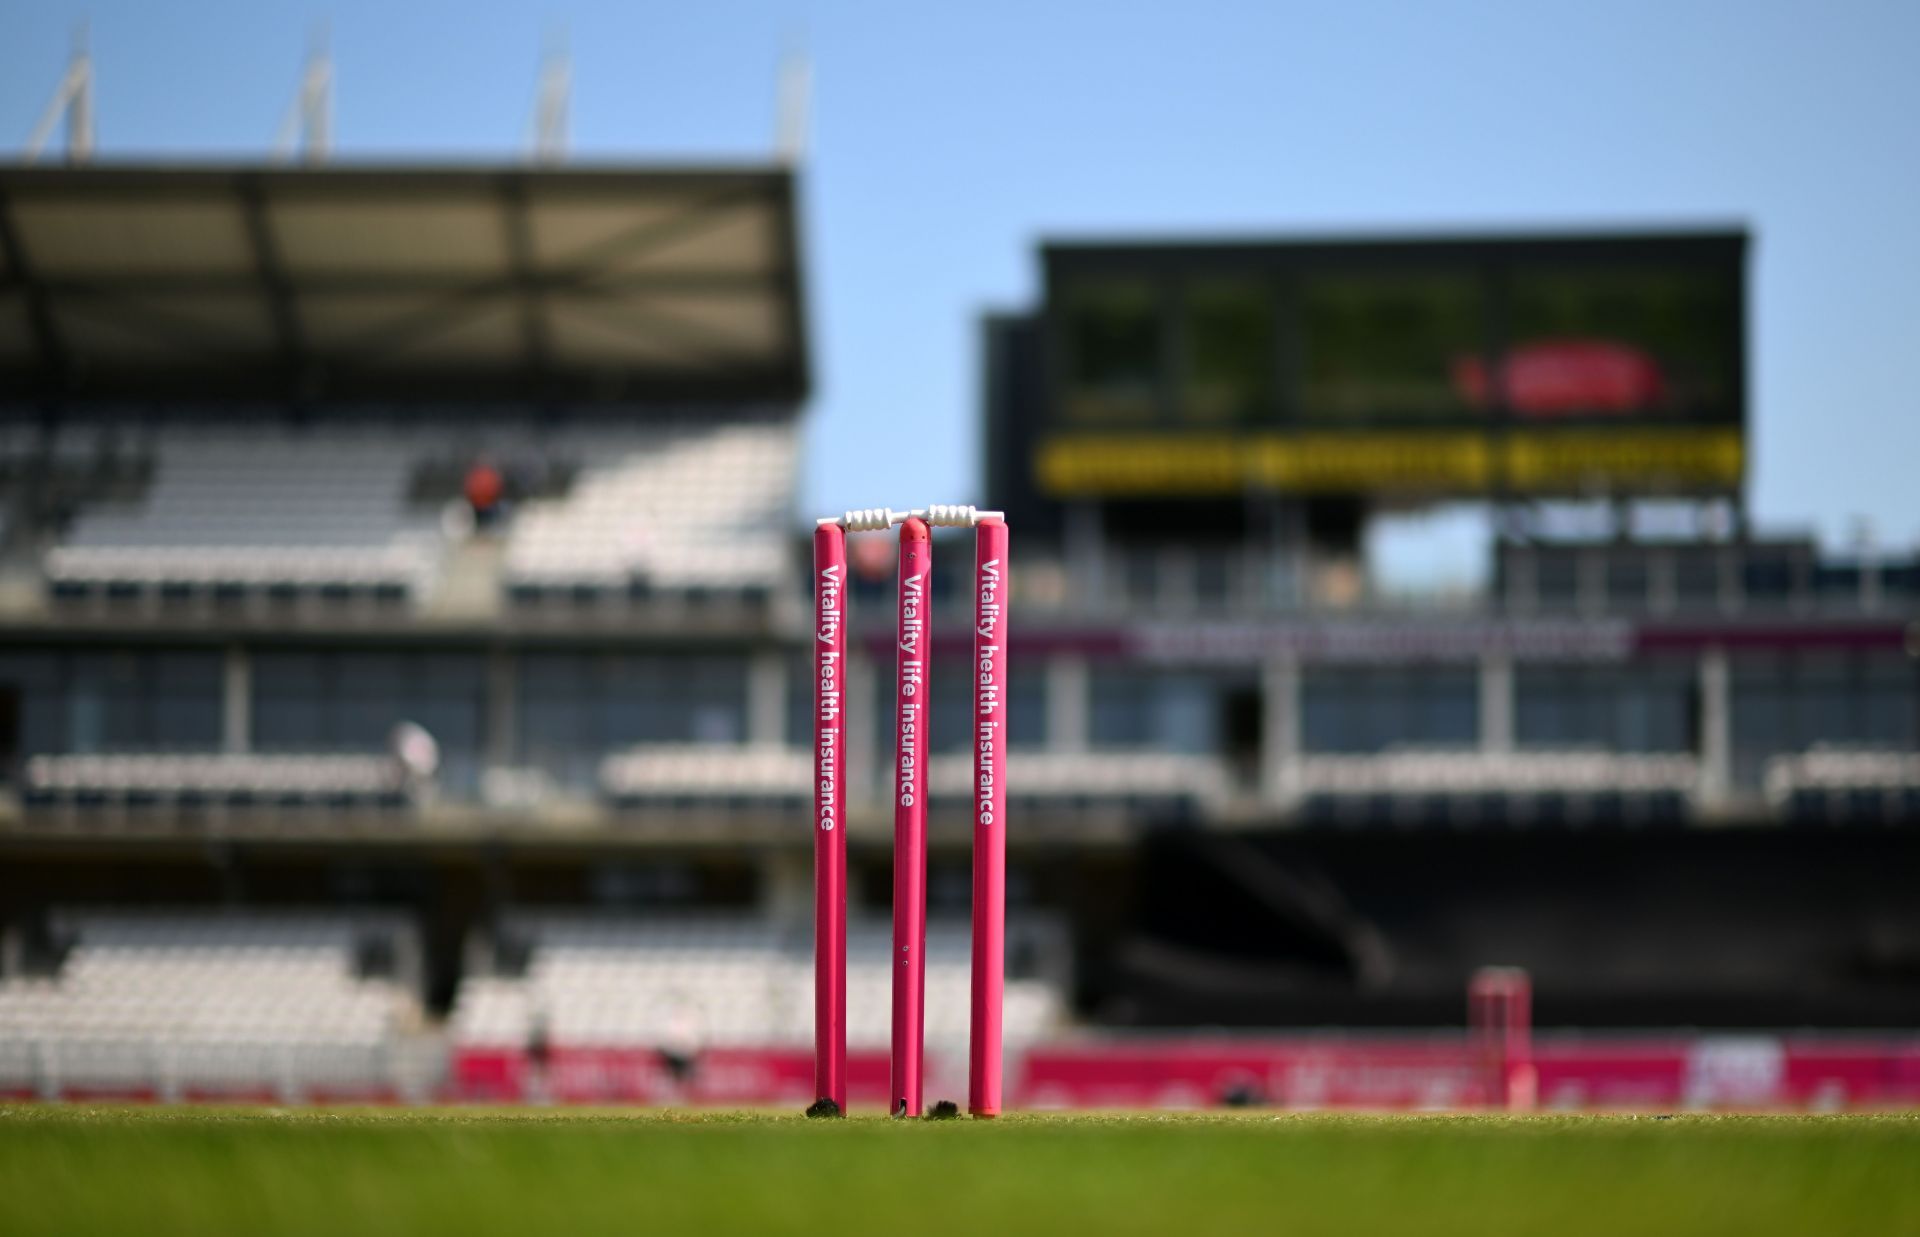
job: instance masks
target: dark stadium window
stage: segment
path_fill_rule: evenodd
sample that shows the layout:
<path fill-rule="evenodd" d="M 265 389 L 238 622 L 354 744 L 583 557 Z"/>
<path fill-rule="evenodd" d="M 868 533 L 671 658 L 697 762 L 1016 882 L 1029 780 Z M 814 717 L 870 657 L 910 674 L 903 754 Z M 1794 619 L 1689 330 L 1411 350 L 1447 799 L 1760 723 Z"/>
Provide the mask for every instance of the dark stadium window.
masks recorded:
<path fill-rule="evenodd" d="M 1124 595 L 1129 602 L 1144 606 L 1152 606 L 1158 602 L 1159 567 L 1159 553 L 1156 547 L 1132 547 L 1121 552 L 1124 589 Z"/>
<path fill-rule="evenodd" d="M 400 653 L 334 653 L 329 670 L 333 697 L 327 745 L 349 750 L 379 750 L 385 747 L 394 725 L 407 716 L 411 701 L 407 661 Z"/>
<path fill-rule="evenodd" d="M 1139 748 L 1153 745 L 1156 730 L 1153 712 L 1153 678 L 1149 672 L 1116 668 L 1102 668 L 1091 676 L 1089 725 L 1091 743 L 1095 748 L 1112 749 Z"/>
<path fill-rule="evenodd" d="M 1744 786 L 1759 786 L 1770 757 L 1806 751 L 1819 746 L 1911 751 L 1920 746 L 1920 677 L 1912 660 L 1899 652 L 1862 654 L 1744 655 L 1735 658 L 1732 668 L 1732 733 L 1736 779 Z"/>
<path fill-rule="evenodd" d="M 1576 553 L 1544 548 L 1534 556 L 1536 603 L 1543 609 L 1568 609 L 1577 605 L 1579 598 L 1579 558 Z"/>
<path fill-rule="evenodd" d="M 1229 602 L 1231 594 L 1233 550 L 1202 547 L 1193 551 L 1195 601 L 1202 608 L 1216 610 L 1224 608 Z"/>
<path fill-rule="evenodd" d="M 604 743 L 611 749 L 634 745 L 683 743 L 730 744 L 744 741 L 746 705 L 746 661 L 740 656 L 695 655 L 678 657 L 648 656 L 608 657 L 600 667 L 596 705 L 602 714 Z"/>
<path fill-rule="evenodd" d="M 1675 555 L 1675 600 L 1680 607 L 1694 609 L 1708 609 L 1719 605 L 1720 573 L 1719 555 L 1717 551 L 1692 551 L 1682 550 Z"/>
<path fill-rule="evenodd" d="M 69 662 L 66 750 L 76 752 L 185 751 L 215 749 L 220 742 L 222 658 L 216 653 L 130 651 L 72 653 Z"/>
<path fill-rule="evenodd" d="M 143 667 L 137 654 L 127 651 L 75 653 L 72 663 L 69 750 L 76 752 L 104 752 L 136 750 L 143 746 L 139 738 L 151 733 L 147 694 L 143 690 Z"/>
<path fill-rule="evenodd" d="M 1186 421 L 1207 425 L 1255 422 L 1269 418 L 1273 410 L 1276 318 L 1272 288 L 1259 282 L 1222 280 L 1196 284 L 1186 289 L 1182 299 L 1185 358 L 1179 416 Z"/>
<path fill-rule="evenodd" d="M 1508 318 L 1511 343 L 1503 377 L 1509 405 L 1522 417 L 1667 413 L 1703 415 L 1732 409 L 1738 365 L 1739 303 L 1734 279 L 1721 273 L 1611 267 L 1520 268 L 1510 276 Z"/>
<path fill-rule="evenodd" d="M 275 652 L 254 654 L 252 666 L 252 717 L 254 746 L 264 750 L 311 751 L 332 745 L 332 730 L 328 681 L 321 653 Z"/>
<path fill-rule="evenodd" d="M 1017 668 L 1009 675 L 1008 708 L 1009 746 L 1015 749 L 1042 749 L 1048 740 L 1046 682 L 1039 665 Z"/>
<path fill-rule="evenodd" d="M 561 786 L 590 791 L 597 786 L 597 762 L 604 748 L 595 703 L 598 682 L 591 654 L 541 652 L 523 654 L 519 659 L 519 747 L 521 761 L 543 772 Z"/>
<path fill-rule="evenodd" d="M 1161 307 L 1155 286 L 1138 280 L 1080 284 L 1071 288 L 1065 296 L 1066 413 L 1069 420 L 1089 424 L 1140 424 L 1156 420 L 1160 398 L 1160 383 L 1164 369 Z"/>
<path fill-rule="evenodd" d="M 929 686 L 932 709 L 928 739 L 931 753 L 957 754 L 971 751 L 976 702 L 972 693 L 973 679 L 962 667 L 935 665 Z M 1007 697 L 1009 744 L 1017 748 L 1037 748 L 1045 743 L 1045 680 L 1035 673 L 1011 675 Z M 892 719 L 895 707 L 895 665 L 890 661 L 874 667 L 872 708 L 875 716 Z M 882 751 L 890 765 L 895 747 L 889 733 L 890 720 L 882 730 Z M 809 716 L 804 734 L 811 736 L 812 723 Z"/>
<path fill-rule="evenodd" d="M 1692 667 L 1686 664 L 1652 666 L 1576 666 L 1522 665 L 1515 670 L 1515 741 L 1522 748 L 1607 750 L 1625 752 L 1685 751 L 1694 749 L 1693 723 L 1695 688 Z"/>
<path fill-rule="evenodd" d="M 252 744 L 258 750 L 305 752 L 379 752 L 389 747 L 395 726 L 408 721 L 425 729 L 439 748 L 440 765 L 436 780 L 442 794 L 464 798 L 478 789 L 485 708 L 485 662 L 479 654 L 418 652 L 413 650 L 257 651 L 252 658 Z"/>
<path fill-rule="evenodd" d="M 1305 415 L 1318 418 L 1385 416 L 1455 416 L 1473 412 L 1478 402 L 1464 379 L 1484 345 L 1484 299 L 1480 282 L 1469 274 L 1352 272 L 1306 277 L 1299 289 L 1303 366 L 1298 404 Z"/>
<path fill-rule="evenodd" d="M 159 750 L 204 751 L 218 748 L 223 737 L 224 655 L 210 651 L 180 651 L 152 653 L 150 687 L 152 698 L 150 713 L 153 730 L 151 745 Z"/>
<path fill-rule="evenodd" d="M 1792 593 L 1794 580 L 1793 564 L 1786 558 L 1775 555 L 1755 555 L 1743 565 L 1742 576 L 1745 602 L 1756 605 L 1780 605 L 1785 603 Z"/>
<path fill-rule="evenodd" d="M 576 792 L 589 793 L 597 787 L 599 762 L 608 752 L 634 746 L 664 744 L 731 744 L 745 741 L 747 666 L 744 656 L 728 654 L 650 655 L 541 653 L 523 655 L 520 662 L 520 759 Z"/>
<path fill-rule="evenodd" d="M 1815 594 L 1821 602 L 1842 607 L 1859 605 L 1865 574 L 1861 566 L 1854 564 L 1822 564 L 1814 569 L 1812 583 Z"/>
<path fill-rule="evenodd" d="M 929 685 L 931 708 L 928 739 L 930 752 L 952 754 L 970 750 L 969 743 L 972 732 L 974 703 L 971 690 L 972 680 L 962 667 L 935 664 Z M 896 704 L 895 690 L 896 666 L 890 659 L 874 666 L 873 679 L 872 716 L 889 719 L 881 727 L 882 747 L 890 764 L 895 745 L 891 732 Z"/>
<path fill-rule="evenodd" d="M 16 693 L 19 704 L 18 745 L 20 756 L 66 752 L 68 702 L 64 685 L 64 656 L 54 651 L 29 649 L 0 654 L 0 683 Z"/>
<path fill-rule="evenodd" d="M 223 655 L 206 650 L 127 650 L 70 652 L 48 648 L 0 655 L 0 687 L 10 691 L 16 703 L 16 742 L 18 755 L 103 752 L 205 751 L 216 750 L 221 742 Z"/>
<path fill-rule="evenodd" d="M 1175 671 L 1143 670 L 1108 667 L 1096 670 L 1090 678 L 1090 741 L 1096 749 L 1119 750 L 1150 748 L 1159 751 L 1218 755 L 1221 747 L 1219 685 L 1206 676 Z"/>
<path fill-rule="evenodd" d="M 1301 689 L 1301 732 L 1304 751 L 1334 753 L 1368 753 L 1394 748 L 1453 748 L 1477 746 L 1479 718 L 1477 673 L 1470 667 L 1398 667 L 1370 669 L 1316 668 L 1303 674 Z"/>
<path fill-rule="evenodd" d="M 18 687 L 0 680 L 0 780 L 11 780 L 21 758 L 21 694 Z"/>
<path fill-rule="evenodd" d="M 1624 610 L 1640 610 L 1647 607 L 1650 575 L 1648 560 L 1643 552 L 1628 550 L 1609 554 L 1605 569 L 1605 594 L 1608 608 Z"/>
<path fill-rule="evenodd" d="M 788 668 L 788 679 L 785 742 L 787 746 L 807 748 L 811 746 L 814 728 L 814 696 L 816 689 L 813 660 L 810 653 L 793 657 Z"/>

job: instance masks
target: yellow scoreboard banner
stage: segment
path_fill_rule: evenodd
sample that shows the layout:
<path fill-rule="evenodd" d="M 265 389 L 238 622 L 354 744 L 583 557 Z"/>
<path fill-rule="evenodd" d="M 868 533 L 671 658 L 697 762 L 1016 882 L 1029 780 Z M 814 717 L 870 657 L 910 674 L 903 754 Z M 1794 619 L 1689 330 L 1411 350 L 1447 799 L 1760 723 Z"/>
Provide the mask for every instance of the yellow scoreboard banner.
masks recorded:
<path fill-rule="evenodd" d="M 1168 435 L 1130 434 L 1074 434 L 1044 440 L 1036 458 L 1037 481 L 1045 492 L 1055 497 L 1204 496 L 1255 490 L 1308 493 L 1482 494 L 1497 489 L 1523 493 L 1580 493 L 1592 491 L 1698 492 L 1736 488 L 1744 473 L 1744 441 L 1740 430 L 1727 428 L 1658 427 L 1615 430 L 1381 431 Z"/>

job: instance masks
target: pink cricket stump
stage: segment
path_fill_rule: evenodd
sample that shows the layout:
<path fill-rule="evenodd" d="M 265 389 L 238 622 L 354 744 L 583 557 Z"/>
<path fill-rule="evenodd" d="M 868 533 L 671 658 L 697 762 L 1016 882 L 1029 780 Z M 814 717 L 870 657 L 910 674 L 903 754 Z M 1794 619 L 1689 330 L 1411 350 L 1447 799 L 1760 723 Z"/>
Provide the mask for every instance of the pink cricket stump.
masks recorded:
<path fill-rule="evenodd" d="M 815 604 L 815 742 L 814 747 L 815 927 L 815 1098 L 831 1099 L 843 1114 L 847 1110 L 846 1057 L 847 934 L 844 720 L 846 661 L 845 605 L 847 568 L 844 531 L 836 525 L 822 524 L 814 532 Z"/>
<path fill-rule="evenodd" d="M 900 528 L 895 730 L 897 756 L 893 789 L 895 806 L 893 902 L 891 1105 L 895 1116 L 917 1117 L 923 1113 L 923 1076 L 926 903 L 926 773 L 929 740 L 928 633 L 927 604 L 931 565 L 929 528 L 921 519 L 909 518 Z"/>
<path fill-rule="evenodd" d="M 1002 520 L 982 519 L 976 529 L 976 614 L 972 671 L 975 774 L 972 790 L 973 849 L 972 934 L 969 1112 L 978 1117 L 998 1116 L 1002 1102 L 1002 1010 L 1004 987 L 1006 740 L 1006 637 L 1008 529 Z"/>
<path fill-rule="evenodd" d="M 1470 1035 L 1482 1078 L 1488 1105 L 1512 1111 L 1529 1111 L 1536 1103 L 1537 1073 L 1533 1060 L 1531 1026 L 1531 982 L 1528 973 L 1521 968 L 1495 966 L 1482 968 L 1473 975 L 1469 987 L 1469 1015 Z"/>

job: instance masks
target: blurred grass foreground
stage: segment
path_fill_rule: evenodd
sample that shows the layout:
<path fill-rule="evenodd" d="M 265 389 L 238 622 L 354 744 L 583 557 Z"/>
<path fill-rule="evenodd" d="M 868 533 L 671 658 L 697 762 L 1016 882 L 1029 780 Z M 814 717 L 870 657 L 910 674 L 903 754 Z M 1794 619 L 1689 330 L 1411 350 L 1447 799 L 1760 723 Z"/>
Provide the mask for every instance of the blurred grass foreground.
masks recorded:
<path fill-rule="evenodd" d="M 896 1123 L 879 1118 L 815 1124 L 787 1115 L 435 1110 L 395 1112 L 0 1107 L 0 1233 L 758 1233 L 1162 1233 L 1166 1232 L 1646 1234 L 1877 1234 L 1920 1231 L 1920 1121 L 1912 1116 L 1778 1117 L 1404 1117 L 1252 1114 L 1236 1116 L 1023 1116 L 994 1122 Z"/>

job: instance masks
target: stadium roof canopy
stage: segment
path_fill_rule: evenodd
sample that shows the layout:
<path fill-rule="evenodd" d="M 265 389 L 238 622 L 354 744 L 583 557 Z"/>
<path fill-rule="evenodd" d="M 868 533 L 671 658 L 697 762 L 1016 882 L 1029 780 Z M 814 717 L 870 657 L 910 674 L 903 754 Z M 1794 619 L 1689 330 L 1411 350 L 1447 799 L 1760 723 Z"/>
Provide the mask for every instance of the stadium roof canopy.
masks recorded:
<path fill-rule="evenodd" d="M 808 372 L 791 173 L 777 169 L 678 170 L 388 167 L 252 168 L 99 166 L 0 168 L 0 396 L 55 400 L 161 399 L 591 401 L 731 399 L 797 401 L 806 395 Z"/>

